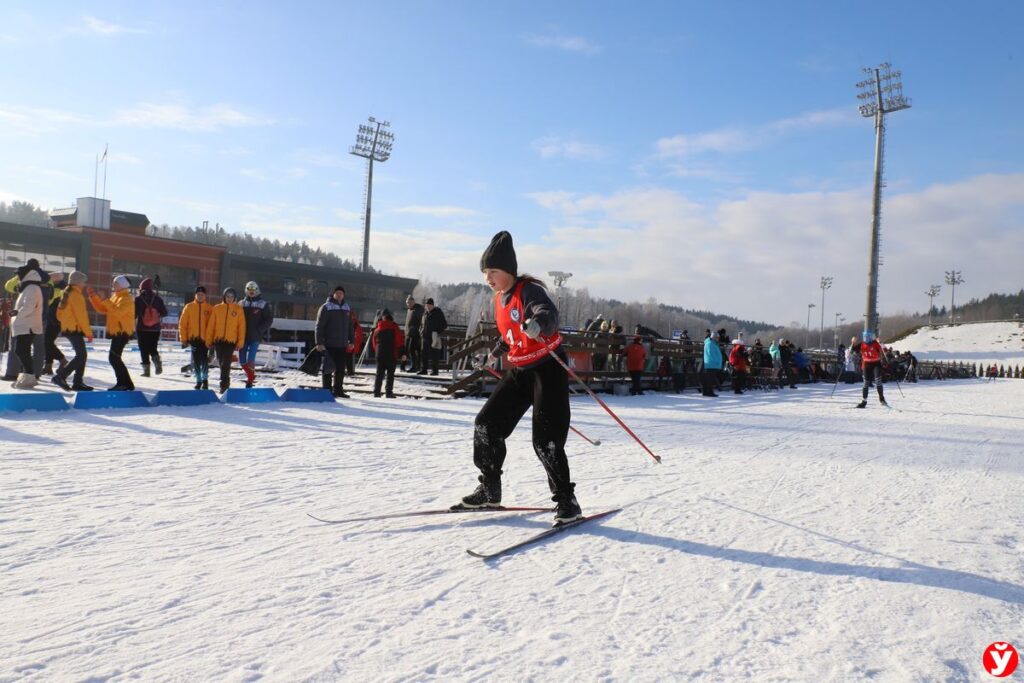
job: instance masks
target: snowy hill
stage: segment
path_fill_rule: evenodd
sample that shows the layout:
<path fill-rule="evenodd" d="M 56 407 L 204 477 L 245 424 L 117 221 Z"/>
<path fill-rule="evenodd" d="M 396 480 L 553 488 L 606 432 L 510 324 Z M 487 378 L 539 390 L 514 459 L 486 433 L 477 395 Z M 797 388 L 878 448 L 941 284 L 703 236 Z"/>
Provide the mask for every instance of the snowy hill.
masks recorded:
<path fill-rule="evenodd" d="M 892 345 L 899 350 L 909 350 L 922 360 L 959 361 L 974 363 L 1024 365 L 1024 323 L 1004 322 L 968 323 L 952 327 L 946 326 L 935 328 L 924 327 Z"/>
<path fill-rule="evenodd" d="M 981 653 L 996 639 L 1024 646 L 1024 462 L 1021 458 L 1024 381 L 955 380 L 890 387 L 887 396 L 898 409 L 843 410 L 859 400 L 859 386 L 804 385 L 797 390 L 705 399 L 695 393 L 605 397 L 609 404 L 665 461 L 657 466 L 587 396 L 572 399 L 573 425 L 604 444 L 597 448 L 572 435 L 567 448 L 584 511 L 623 507 L 614 516 L 489 564 L 464 552 L 496 548 L 548 527 L 550 514 L 440 517 L 323 526 L 305 514 L 336 518 L 450 505 L 476 485 L 470 441 L 480 400 L 375 399 L 361 395 L 334 405 L 239 405 L 3 415 L 0 430 L 0 681 L 88 680 L 347 681 L 962 681 L 987 680 Z M 510 439 L 504 486 L 507 505 L 547 505 L 546 482 L 529 442 L 529 416 Z"/>

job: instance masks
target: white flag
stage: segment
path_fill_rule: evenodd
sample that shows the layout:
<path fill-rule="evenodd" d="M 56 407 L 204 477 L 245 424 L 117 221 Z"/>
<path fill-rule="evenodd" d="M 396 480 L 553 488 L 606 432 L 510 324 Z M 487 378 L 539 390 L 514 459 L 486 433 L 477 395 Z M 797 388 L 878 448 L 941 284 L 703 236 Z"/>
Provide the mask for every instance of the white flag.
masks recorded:
<path fill-rule="evenodd" d="M 108 152 L 109 144 L 105 146 L 105 150 L 100 160 L 102 162 L 106 161 L 108 154 Z"/>

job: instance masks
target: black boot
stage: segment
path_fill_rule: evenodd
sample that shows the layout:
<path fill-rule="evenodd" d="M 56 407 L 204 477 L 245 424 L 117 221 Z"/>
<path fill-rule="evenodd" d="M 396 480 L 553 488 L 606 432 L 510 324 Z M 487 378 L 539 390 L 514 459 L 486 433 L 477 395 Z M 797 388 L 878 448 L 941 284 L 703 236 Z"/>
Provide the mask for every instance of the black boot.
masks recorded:
<path fill-rule="evenodd" d="M 573 493 L 562 494 L 553 497 L 557 504 L 553 526 L 556 526 L 579 519 L 583 516 L 581 509 Z"/>
<path fill-rule="evenodd" d="M 202 390 L 208 390 L 209 388 L 208 380 L 204 379 L 202 382 L 202 387 L 201 385 Z"/>
<path fill-rule="evenodd" d="M 154 354 L 152 357 L 152 361 L 154 366 L 154 370 L 156 375 L 162 375 L 162 361 L 159 355 Z"/>
<path fill-rule="evenodd" d="M 54 374 L 52 378 L 51 377 L 51 382 L 66 391 L 71 391 L 71 386 L 67 383 L 66 379 L 59 374 Z"/>
<path fill-rule="evenodd" d="M 142 365 L 143 369 L 141 375 L 143 377 L 149 377 L 151 376 L 150 369 L 150 364 L 146 363 Z"/>
<path fill-rule="evenodd" d="M 866 400 L 862 400 L 859 404 L 856 405 L 856 408 L 862 409 L 866 408 L 867 403 Z"/>
<path fill-rule="evenodd" d="M 452 506 L 452 509 L 468 509 L 490 507 L 496 507 L 500 506 L 502 492 L 501 487 L 500 472 L 497 476 L 487 476 L 481 475 L 477 478 L 480 483 L 474 492 L 462 498 L 459 504 Z"/>

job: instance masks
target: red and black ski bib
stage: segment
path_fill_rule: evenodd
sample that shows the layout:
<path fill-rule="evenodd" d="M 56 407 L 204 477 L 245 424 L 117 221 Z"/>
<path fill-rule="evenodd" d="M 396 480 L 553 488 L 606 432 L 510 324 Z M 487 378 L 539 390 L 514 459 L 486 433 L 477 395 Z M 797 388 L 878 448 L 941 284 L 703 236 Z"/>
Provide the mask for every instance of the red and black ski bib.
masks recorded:
<path fill-rule="evenodd" d="M 518 367 L 532 364 L 560 346 L 562 339 L 557 330 L 551 338 L 542 336 L 536 340 L 529 338 L 523 331 L 524 311 L 521 291 L 526 281 L 521 281 L 514 286 L 507 306 L 501 304 L 502 294 L 498 293 L 495 299 L 495 322 L 503 340 L 509 347 L 507 355 L 508 361 Z"/>
<path fill-rule="evenodd" d="M 862 366 L 865 367 L 869 363 L 877 363 L 881 361 L 882 351 L 881 345 L 876 339 L 869 343 L 862 343 L 861 348 Z"/>

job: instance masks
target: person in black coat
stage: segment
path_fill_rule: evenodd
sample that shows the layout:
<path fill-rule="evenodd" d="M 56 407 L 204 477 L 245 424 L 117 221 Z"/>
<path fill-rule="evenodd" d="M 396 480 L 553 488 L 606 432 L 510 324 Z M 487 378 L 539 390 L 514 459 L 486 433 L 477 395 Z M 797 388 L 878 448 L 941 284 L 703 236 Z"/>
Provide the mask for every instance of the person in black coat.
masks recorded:
<path fill-rule="evenodd" d="M 418 372 L 422 364 L 421 352 L 423 344 L 421 334 L 421 330 L 424 314 L 424 307 L 416 302 L 412 295 L 408 295 L 405 303 L 407 311 L 405 321 L 404 334 L 408 351 L 409 366 L 409 372 Z M 405 371 L 405 361 L 402 361 L 402 370 Z"/>
<path fill-rule="evenodd" d="M 443 312 L 440 308 L 436 307 L 432 298 L 428 298 L 425 303 L 425 311 L 422 328 L 422 355 L 420 369 L 417 374 L 423 375 L 427 374 L 429 364 L 431 366 L 430 375 L 438 375 L 442 343 L 440 334 L 447 328 L 447 323 Z"/>
<path fill-rule="evenodd" d="M 381 313 L 376 326 L 371 335 L 371 345 L 376 355 L 376 373 L 374 385 L 374 397 L 380 397 L 383 383 L 387 398 L 395 398 L 394 389 L 394 381 L 396 365 L 399 358 L 405 360 L 404 340 L 402 331 L 394 321 L 392 313 L 386 307 Z"/>
<path fill-rule="evenodd" d="M 140 284 L 139 293 L 134 300 L 137 337 L 143 368 L 142 377 L 150 377 L 150 363 L 152 362 L 157 375 L 162 374 L 162 362 L 159 353 L 158 346 L 162 330 L 162 319 L 169 313 L 161 297 L 156 293 L 154 279 L 146 278 Z"/>
<path fill-rule="evenodd" d="M 318 310 L 315 332 L 316 349 L 324 354 L 322 373 L 322 386 L 326 389 L 332 389 L 335 397 L 349 398 L 343 389 L 343 380 L 348 357 L 354 347 L 354 335 L 351 308 L 345 301 L 345 288 L 339 285 L 334 290 L 331 296 Z"/>
<path fill-rule="evenodd" d="M 54 374 L 53 367 L 53 362 L 58 360 L 58 370 L 62 369 L 67 363 L 66 357 L 56 344 L 56 340 L 61 331 L 61 326 L 56 314 L 65 286 L 63 273 L 51 273 L 51 283 L 43 289 L 47 304 L 44 321 L 45 335 L 45 363 L 42 374 L 50 375 Z"/>
<path fill-rule="evenodd" d="M 255 364 L 257 352 L 261 342 L 268 334 L 272 325 L 274 317 L 272 306 L 261 296 L 261 291 L 258 284 L 254 281 L 248 281 L 245 286 L 245 297 L 239 302 L 245 315 L 245 343 L 239 352 L 238 357 L 239 363 L 247 377 L 246 387 L 251 388 L 255 381 Z"/>

